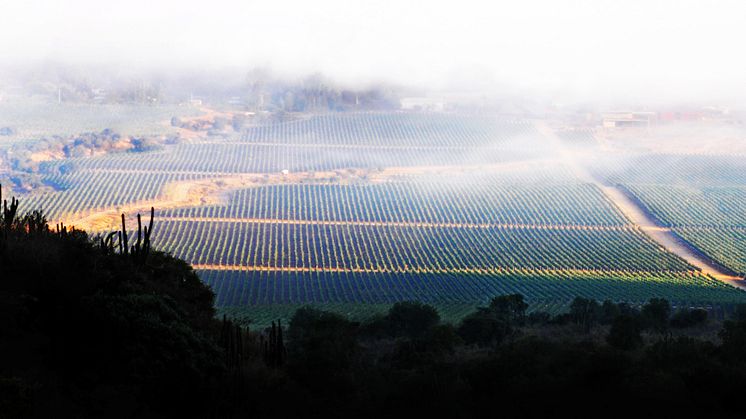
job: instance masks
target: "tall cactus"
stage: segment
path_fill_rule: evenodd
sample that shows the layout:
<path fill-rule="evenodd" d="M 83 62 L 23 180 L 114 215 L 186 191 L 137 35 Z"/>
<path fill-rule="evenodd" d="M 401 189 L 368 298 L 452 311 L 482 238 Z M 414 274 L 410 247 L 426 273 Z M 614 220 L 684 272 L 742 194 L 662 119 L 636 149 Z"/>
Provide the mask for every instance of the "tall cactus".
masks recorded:
<path fill-rule="evenodd" d="M 286 351 L 283 336 L 281 321 L 278 319 L 277 326 L 273 320 L 268 339 L 265 340 L 262 336 L 262 346 L 264 362 L 268 366 L 275 368 L 281 367 L 285 363 Z"/>
<path fill-rule="evenodd" d="M 236 374 L 240 374 L 245 357 L 244 346 L 245 334 L 241 326 L 234 323 L 225 316 L 223 316 L 220 340 L 226 356 L 226 365 L 230 371 Z"/>
<path fill-rule="evenodd" d="M 9 205 L 7 199 L 4 200 L 2 197 L 2 186 L 0 183 L 0 202 L 2 202 L 2 226 L 5 236 L 10 231 L 13 225 L 17 219 L 17 214 L 19 202 L 15 197 L 11 197 L 11 201 Z"/>
<path fill-rule="evenodd" d="M 137 241 L 130 247 L 126 224 L 125 215 L 121 213 L 121 230 L 109 233 L 108 235 L 100 239 L 99 245 L 104 253 L 114 253 L 114 242 L 115 236 L 118 240 L 118 245 L 119 253 L 123 255 L 130 255 L 135 262 L 139 264 L 144 264 L 148 257 L 152 248 L 151 238 L 153 229 L 155 207 L 151 207 L 150 212 L 150 220 L 148 225 L 143 228 L 141 215 L 137 213 Z"/>

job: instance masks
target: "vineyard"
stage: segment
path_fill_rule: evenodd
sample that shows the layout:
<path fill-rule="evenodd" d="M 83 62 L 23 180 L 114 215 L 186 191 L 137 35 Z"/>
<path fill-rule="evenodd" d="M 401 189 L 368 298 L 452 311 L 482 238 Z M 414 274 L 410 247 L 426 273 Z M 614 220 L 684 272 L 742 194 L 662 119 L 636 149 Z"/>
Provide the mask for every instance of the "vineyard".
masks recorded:
<path fill-rule="evenodd" d="M 620 227 L 629 223 L 594 185 L 578 183 L 537 183 L 525 184 L 505 183 L 506 176 L 487 176 L 478 178 L 467 178 L 468 182 L 454 177 L 440 181 L 429 179 L 417 179 L 377 184 L 352 184 L 348 185 L 314 184 L 274 185 L 239 190 L 231 194 L 226 205 L 204 206 L 161 211 L 160 216 L 168 218 L 227 219 L 260 219 L 355 222 L 481 225 L 510 225 Z M 576 205 L 579 200 L 584 206 Z"/>
<path fill-rule="evenodd" d="M 564 143 L 568 147 L 581 149 L 586 148 L 594 147 L 597 143 L 592 129 L 573 129 L 571 130 L 566 130 L 558 131 L 557 135 Z"/>
<path fill-rule="evenodd" d="M 592 270 L 617 271 L 689 271 L 694 269 L 675 256 L 662 249 L 645 236 L 633 229 L 600 230 L 475 227 L 400 226 L 355 224 L 329 225 L 314 223 L 161 221 L 159 245 L 196 264 L 250 266 L 256 267 L 409 272 L 452 271 L 493 271 L 504 268 Z"/>
<path fill-rule="evenodd" d="M 424 148 L 402 148 L 382 146 L 359 146 L 344 148 L 332 145 L 257 144 L 215 141 L 195 144 L 181 144 L 167 150 L 135 156 L 124 154 L 113 154 L 95 158 L 75 159 L 71 162 L 82 169 L 184 172 L 198 172 L 216 174 L 249 173 L 275 173 L 283 170 L 296 171 L 332 171 L 347 168 L 379 169 L 389 167 L 416 166 L 439 166 L 462 165 L 473 166 L 523 160 L 535 156 L 539 152 L 515 151 L 508 152 L 495 148 L 486 148 L 481 150 L 428 147 Z"/>
<path fill-rule="evenodd" d="M 670 227 L 708 227 L 713 228 L 746 227 L 746 188 L 730 186 L 726 187 L 711 187 L 695 188 L 670 185 L 631 185 L 627 188 L 637 197 L 646 204 L 647 209 L 663 224 Z"/>
<path fill-rule="evenodd" d="M 605 175 L 609 182 L 620 182 L 626 191 L 641 203 L 642 207 L 656 219 L 660 225 L 672 228 L 686 243 L 729 270 L 740 275 L 746 275 L 746 190 L 743 186 L 746 182 L 746 162 L 739 156 L 725 156 L 660 155 L 656 156 L 639 156 L 611 168 Z"/>
<path fill-rule="evenodd" d="M 484 116 L 449 114 L 393 113 L 353 113 L 315 116 L 301 121 L 271 124 L 247 129 L 239 140 L 243 142 L 260 143 L 345 145 L 350 146 L 373 145 L 391 147 L 432 147 L 458 149 L 491 148 L 534 148 L 541 147 L 542 143 L 538 141 L 534 127 L 530 122 L 501 119 L 494 116 Z"/>
<path fill-rule="evenodd" d="M 527 296 L 532 310 L 541 310 L 555 313 L 565 310 L 569 302 L 577 296 L 602 300 L 607 299 L 638 304 L 656 297 L 666 298 L 680 305 L 718 305 L 746 299 L 731 287 L 708 277 L 694 274 L 643 274 L 551 273 L 507 272 L 500 274 L 466 274 L 462 273 L 421 275 L 401 273 L 278 272 L 274 271 L 257 272 L 228 270 L 202 270 L 198 273 L 218 294 L 217 304 L 230 314 L 249 317 L 257 324 L 267 324 L 270 316 L 288 318 L 299 305 L 315 305 L 361 319 L 377 312 L 384 312 L 393 301 L 418 300 L 434 305 L 446 320 L 458 321 L 478 305 L 486 303 L 492 295 L 519 293 Z"/>
<path fill-rule="evenodd" d="M 746 229 L 722 229 L 678 228 L 674 230 L 685 240 L 712 258 L 719 263 L 727 267 L 740 275 L 746 275 Z"/>
<path fill-rule="evenodd" d="M 23 203 L 23 208 L 43 208 L 50 219 L 58 219 L 75 214 L 85 214 L 90 212 L 119 206 L 135 202 L 156 199 L 166 185 L 176 182 L 201 179 L 207 176 L 196 174 L 162 173 L 138 173 L 111 171 L 100 172 L 80 170 L 69 174 L 49 176 L 45 180 L 49 185 L 54 185 L 55 190 L 29 196 Z"/>
<path fill-rule="evenodd" d="M 593 130 L 559 130 L 557 143 L 545 139 L 532 122 L 481 115 L 388 112 L 318 114 L 287 122 L 271 122 L 247 126 L 240 134 L 191 138 L 152 151 L 115 153 L 45 162 L 40 173 L 45 188 L 26 195 L 22 201 L 28 207 L 42 207 L 52 220 L 73 220 L 157 208 L 155 245 L 191 262 L 217 294 L 217 303 L 225 312 L 265 319 L 304 304 L 317 304 L 350 314 L 381 311 L 392 302 L 413 299 L 435 304 L 446 318 L 457 318 L 497 294 L 521 292 L 534 309 L 560 311 L 576 296 L 638 303 L 659 296 L 684 305 L 719 305 L 746 301 L 746 294 L 705 274 L 648 236 L 623 213 L 599 183 L 582 176 L 570 162 L 558 157 L 557 147 L 599 153 Z M 746 270 L 743 229 L 746 211 L 745 172 L 738 158 L 625 154 L 611 163 L 601 158 L 582 162 L 601 183 L 624 186 L 663 226 L 673 227 L 684 240 L 737 272 Z M 192 196 L 189 187 L 209 182 L 208 196 Z M 173 199 L 175 184 L 185 199 Z"/>
<path fill-rule="evenodd" d="M 693 187 L 721 186 L 742 186 L 746 184 L 746 162 L 743 157 L 723 155 L 714 156 L 659 154 L 615 154 L 614 156 L 587 162 L 598 177 L 611 184 L 642 184 L 686 186 Z"/>

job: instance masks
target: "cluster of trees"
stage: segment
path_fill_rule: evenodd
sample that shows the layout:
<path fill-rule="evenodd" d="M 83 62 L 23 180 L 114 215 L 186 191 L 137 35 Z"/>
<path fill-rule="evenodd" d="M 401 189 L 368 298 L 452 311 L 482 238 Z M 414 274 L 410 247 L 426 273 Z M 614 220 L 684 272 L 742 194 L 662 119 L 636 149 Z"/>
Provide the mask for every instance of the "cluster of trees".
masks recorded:
<path fill-rule="evenodd" d="M 398 94 L 391 87 L 372 87 L 360 89 L 348 89 L 340 87 L 318 74 L 311 75 L 300 80 L 285 80 L 274 78 L 268 73 L 259 69 L 255 69 L 249 72 L 246 78 L 246 89 L 242 92 L 247 109 L 260 111 L 309 112 L 342 111 L 349 110 L 371 110 L 398 109 L 400 105 Z"/>
<path fill-rule="evenodd" d="M 6 162 L 11 173 L 10 179 L 14 184 L 14 191 L 25 192 L 44 186 L 43 180 L 41 175 L 63 173 L 73 169 L 73 165 L 48 165 L 47 161 L 117 152 L 143 152 L 157 150 L 165 144 L 177 144 L 179 140 L 178 136 L 162 137 L 149 136 L 139 137 L 124 136 L 107 128 L 98 133 L 92 132 L 71 136 L 57 136 L 49 137 L 30 143 L 19 144 L 7 150 L 0 151 L 0 162 Z"/>
<path fill-rule="evenodd" d="M 175 116 L 171 118 L 171 126 L 196 131 L 207 131 L 208 135 L 216 135 L 225 132 L 228 127 L 229 127 L 238 132 L 245 126 L 249 119 L 249 117 L 242 113 L 236 113 L 230 118 L 217 116 L 211 120 L 207 119 L 191 119 L 183 120 L 180 118 Z"/>
<path fill-rule="evenodd" d="M 349 320 L 345 316 L 308 307 L 299 309 L 290 320 L 286 331 L 287 363 L 271 366 L 247 355 L 243 391 L 226 403 L 242 413 L 251 413 L 260 417 L 274 415 L 300 416 L 365 417 L 431 415 L 458 417 L 504 416 L 509 417 L 543 417 L 564 413 L 577 417 L 602 413 L 625 414 L 734 414 L 742 409 L 738 404 L 740 389 L 746 382 L 746 361 L 741 354 L 746 337 L 746 306 L 736 310 L 733 319 L 723 322 L 718 341 L 693 336 L 709 334 L 707 310 L 682 308 L 674 312 L 666 299 L 653 299 L 638 308 L 622 303 L 575 298 L 568 313 L 554 317 L 542 312 L 527 313 L 527 305 L 521 295 L 496 296 L 489 305 L 478 309 L 457 325 L 442 322 L 435 308 L 418 302 L 396 302 L 385 315 L 361 323 Z"/>

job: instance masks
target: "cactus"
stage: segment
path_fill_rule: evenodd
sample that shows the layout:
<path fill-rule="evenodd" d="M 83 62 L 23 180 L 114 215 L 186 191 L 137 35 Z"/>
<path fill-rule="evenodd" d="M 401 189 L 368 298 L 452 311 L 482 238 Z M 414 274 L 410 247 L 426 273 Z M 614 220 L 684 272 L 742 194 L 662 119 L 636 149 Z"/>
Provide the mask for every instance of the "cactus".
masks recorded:
<path fill-rule="evenodd" d="M 286 351 L 283 336 L 281 321 L 278 319 L 277 326 L 273 320 L 268 339 L 264 340 L 262 335 L 262 339 L 263 358 L 266 365 L 273 368 L 281 367 L 285 363 Z"/>
<path fill-rule="evenodd" d="M 123 254 L 128 254 L 129 249 L 128 244 L 128 240 L 124 214 L 122 214 L 121 217 L 122 225 L 120 242 L 123 243 Z M 121 245 L 120 247 L 120 251 L 122 249 Z"/>
<path fill-rule="evenodd" d="M 152 248 L 151 241 L 154 219 L 154 207 L 151 207 L 150 214 L 150 220 L 148 226 L 143 227 L 141 214 L 137 214 L 137 241 L 130 247 L 126 226 L 125 214 L 121 214 L 121 230 L 113 232 L 101 239 L 99 244 L 104 252 L 114 252 L 114 238 L 118 237 L 118 243 L 119 253 L 125 255 L 131 255 L 134 261 L 139 264 L 144 264 L 148 257 Z"/>
<path fill-rule="evenodd" d="M 17 220 L 17 214 L 19 202 L 15 197 L 11 197 L 11 201 L 9 205 L 7 200 L 2 200 L 2 186 L 0 183 L 0 202 L 2 202 L 2 226 L 5 237 L 11 229 L 14 224 Z"/>
<path fill-rule="evenodd" d="M 104 254 L 114 254 L 114 237 L 118 235 L 121 237 L 121 232 L 115 231 L 110 233 L 104 237 L 100 237 L 100 248 Z"/>
<path fill-rule="evenodd" d="M 244 343 L 245 339 L 248 335 L 241 326 L 234 323 L 224 315 L 223 317 L 220 337 L 220 341 L 226 357 L 225 359 L 228 370 L 236 375 L 240 375 L 246 354 L 244 350 Z"/>

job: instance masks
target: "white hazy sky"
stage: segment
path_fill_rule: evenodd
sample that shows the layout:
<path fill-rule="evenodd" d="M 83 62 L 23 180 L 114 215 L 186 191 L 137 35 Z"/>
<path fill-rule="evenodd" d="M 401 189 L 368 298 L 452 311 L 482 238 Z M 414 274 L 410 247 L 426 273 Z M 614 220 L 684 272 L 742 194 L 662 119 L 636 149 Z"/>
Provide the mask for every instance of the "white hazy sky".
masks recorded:
<path fill-rule="evenodd" d="M 47 59 L 71 63 L 122 64 L 137 68 L 206 68 L 266 66 L 283 73 L 296 74 L 318 71 L 347 83 L 379 80 L 438 86 L 456 82 L 484 81 L 584 95 L 664 95 L 683 98 L 712 97 L 735 99 L 746 96 L 746 3 L 742 0 L 661 0 L 495 1 L 277 0 L 0 0 L 0 61 L 17 65 Z"/>

